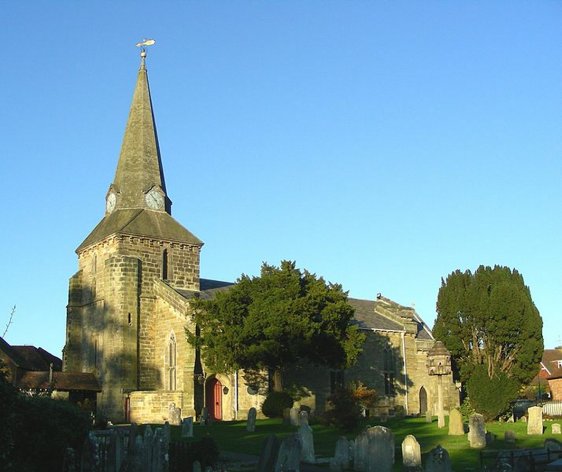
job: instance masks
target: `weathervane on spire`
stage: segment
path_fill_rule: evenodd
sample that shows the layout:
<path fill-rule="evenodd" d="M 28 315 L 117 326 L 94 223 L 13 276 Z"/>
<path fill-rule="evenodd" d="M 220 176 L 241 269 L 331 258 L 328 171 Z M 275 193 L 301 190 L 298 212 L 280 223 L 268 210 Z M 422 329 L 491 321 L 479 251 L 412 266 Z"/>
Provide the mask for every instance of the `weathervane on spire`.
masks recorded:
<path fill-rule="evenodd" d="M 155 44 L 155 40 L 153 39 L 143 39 L 142 41 L 137 43 L 136 46 L 140 48 L 141 48 L 141 53 L 140 55 L 142 59 L 142 63 L 144 66 L 144 63 L 146 55 L 146 48 L 147 46 L 151 46 Z"/>

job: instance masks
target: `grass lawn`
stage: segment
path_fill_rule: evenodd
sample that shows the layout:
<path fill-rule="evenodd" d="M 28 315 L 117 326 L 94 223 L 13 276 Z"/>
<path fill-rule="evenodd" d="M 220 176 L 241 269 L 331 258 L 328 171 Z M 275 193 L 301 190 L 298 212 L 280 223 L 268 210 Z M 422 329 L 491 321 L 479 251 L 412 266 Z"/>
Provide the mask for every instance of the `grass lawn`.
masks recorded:
<path fill-rule="evenodd" d="M 423 455 L 439 444 L 448 451 L 455 471 L 459 472 L 466 471 L 479 470 L 480 451 L 469 447 L 467 436 L 447 436 L 448 428 L 438 429 L 436 420 L 431 423 L 426 423 L 425 418 L 406 418 L 404 419 L 392 419 L 383 425 L 392 430 L 395 436 L 396 452 L 396 463 L 395 470 L 401 470 L 401 443 L 407 434 L 413 434 L 420 443 Z M 222 451 L 233 451 L 259 455 L 262 443 L 267 435 L 274 434 L 282 438 L 295 432 L 297 428 L 284 424 L 276 418 L 256 421 L 256 432 L 252 433 L 246 431 L 246 421 L 229 421 L 214 423 L 206 427 L 195 424 L 194 429 L 195 439 L 200 438 L 207 434 L 213 437 Z M 552 436 L 550 422 L 545 422 L 546 432 L 541 436 L 527 436 L 526 431 L 527 424 L 522 422 L 514 423 L 503 423 L 493 422 L 486 425 L 488 431 L 494 434 L 497 439 L 484 450 L 493 450 L 542 447 L 545 439 L 550 437 L 562 439 L 560 436 Z M 314 432 L 315 449 L 317 457 L 328 457 L 333 456 L 336 441 L 342 433 L 332 428 L 318 424 L 311 424 Z M 509 429 L 517 435 L 516 444 L 504 443 L 504 434 Z M 181 428 L 175 427 L 172 432 L 173 437 L 179 439 Z M 359 431 L 345 435 L 350 439 L 355 438 Z M 365 427 L 379 424 L 374 420 L 365 424 Z"/>

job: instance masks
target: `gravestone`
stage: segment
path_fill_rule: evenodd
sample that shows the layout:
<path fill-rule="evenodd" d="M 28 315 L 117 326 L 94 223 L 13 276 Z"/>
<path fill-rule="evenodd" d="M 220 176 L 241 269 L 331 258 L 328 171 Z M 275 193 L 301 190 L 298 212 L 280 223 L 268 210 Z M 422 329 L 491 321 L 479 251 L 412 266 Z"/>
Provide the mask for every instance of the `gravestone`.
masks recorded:
<path fill-rule="evenodd" d="M 544 449 L 546 449 L 552 451 L 562 451 L 562 443 L 559 441 L 553 438 L 549 438 L 544 441 Z"/>
<path fill-rule="evenodd" d="M 367 430 L 368 442 L 367 471 L 389 472 L 393 470 L 395 448 L 394 439 L 394 435 L 390 429 L 382 426 L 375 426 Z"/>
<path fill-rule="evenodd" d="M 552 433 L 553 434 L 559 435 L 562 434 L 561 427 L 562 426 L 558 423 L 552 423 L 551 427 Z"/>
<path fill-rule="evenodd" d="M 300 410 L 297 408 L 291 408 L 289 413 L 290 423 L 293 426 L 299 426 L 299 416 Z"/>
<path fill-rule="evenodd" d="M 181 423 L 181 408 L 177 408 L 175 404 L 176 403 L 170 403 L 169 407 L 168 408 L 168 420 L 171 425 L 174 425 L 179 426 Z"/>
<path fill-rule="evenodd" d="M 183 419 L 182 422 L 181 437 L 184 438 L 189 438 L 193 437 L 193 418 L 194 417 L 190 416 L 188 417 Z"/>
<path fill-rule="evenodd" d="M 252 406 L 248 412 L 246 431 L 251 432 L 255 432 L 256 419 L 257 413 L 256 409 Z"/>
<path fill-rule="evenodd" d="M 504 434 L 504 441 L 508 443 L 513 444 L 516 442 L 516 436 L 515 432 L 511 430 L 507 430 Z"/>
<path fill-rule="evenodd" d="M 425 472 L 452 472 L 452 467 L 449 455 L 447 451 L 439 445 L 433 449 L 427 454 L 426 459 L 425 468 Z"/>
<path fill-rule="evenodd" d="M 422 464 L 421 459 L 421 452 L 419 443 L 413 435 L 407 435 L 404 439 L 402 443 L 402 448 L 403 468 L 406 470 L 419 470 Z"/>
<path fill-rule="evenodd" d="M 455 408 L 450 411 L 449 420 L 449 426 L 448 435 L 464 435 L 464 428 L 462 415 L 459 410 Z"/>
<path fill-rule="evenodd" d="M 354 450 L 353 457 L 354 467 L 353 465 L 355 471 L 365 471 L 367 468 L 367 461 L 369 442 L 369 438 L 366 430 L 357 436 L 354 442 Z"/>
<path fill-rule="evenodd" d="M 299 428 L 298 433 L 301 443 L 301 461 L 308 463 L 316 463 L 315 456 L 313 433 L 312 428 L 307 424 L 302 424 Z"/>
<path fill-rule="evenodd" d="M 199 462 L 200 461 L 194 461 L 192 465 L 192 471 L 195 472 L 202 472 L 201 465 Z"/>
<path fill-rule="evenodd" d="M 304 410 L 303 410 L 299 412 L 299 426 L 300 426 L 304 425 L 302 424 L 309 425 L 309 416 L 308 411 Z"/>
<path fill-rule="evenodd" d="M 209 415 L 207 407 L 203 407 L 201 411 L 200 418 L 200 424 L 203 425 L 207 425 L 209 421 Z"/>
<path fill-rule="evenodd" d="M 425 419 L 426 423 L 431 423 L 433 419 L 432 416 L 431 411 L 428 409 L 425 414 Z"/>
<path fill-rule="evenodd" d="M 334 464 L 339 464 L 342 469 L 346 469 L 349 468 L 350 458 L 350 447 L 349 442 L 345 436 L 340 436 L 336 442 L 334 458 L 333 459 Z"/>
<path fill-rule="evenodd" d="M 290 425 L 291 423 L 291 408 L 287 408 L 283 409 L 283 424 Z"/>
<path fill-rule="evenodd" d="M 471 448 L 484 448 L 486 445 L 486 433 L 484 417 L 481 414 L 475 413 L 470 416 L 469 421 L 469 430 L 468 437 Z"/>
<path fill-rule="evenodd" d="M 292 435 L 282 440 L 274 470 L 276 472 L 300 472 L 301 443 L 298 435 Z"/>
<path fill-rule="evenodd" d="M 527 426 L 527 435 L 543 435 L 543 428 L 542 407 L 535 406 L 528 408 L 528 414 L 529 416 Z"/>
<path fill-rule="evenodd" d="M 270 434 L 264 441 L 262 447 L 259 459 L 257 468 L 257 472 L 271 472 L 275 466 L 280 445 L 278 438 L 274 434 Z"/>

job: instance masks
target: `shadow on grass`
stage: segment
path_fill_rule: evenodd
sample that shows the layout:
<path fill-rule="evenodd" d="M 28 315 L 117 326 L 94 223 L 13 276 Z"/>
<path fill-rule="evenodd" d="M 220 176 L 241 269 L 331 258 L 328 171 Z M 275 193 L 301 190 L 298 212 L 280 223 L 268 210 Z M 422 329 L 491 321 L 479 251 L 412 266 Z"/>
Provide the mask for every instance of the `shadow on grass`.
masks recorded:
<path fill-rule="evenodd" d="M 439 444 L 448 451 L 455 471 L 459 472 L 480 470 L 480 450 L 470 448 L 466 434 L 462 436 L 448 436 L 448 427 L 438 429 L 437 422 L 427 423 L 424 418 L 406 418 L 402 419 L 392 419 L 382 425 L 391 429 L 395 435 L 396 457 L 395 471 L 401 470 L 401 444 L 405 436 L 409 434 L 414 435 L 420 444 L 423 456 Z M 257 420 L 255 433 L 246 432 L 246 421 L 234 421 L 213 423 L 207 426 L 194 425 L 195 440 L 208 435 L 212 436 L 217 443 L 221 451 L 231 451 L 255 455 L 259 455 L 263 441 L 271 433 L 283 438 L 295 432 L 298 428 L 288 425 L 284 425 L 280 419 Z M 488 431 L 494 435 L 495 440 L 486 447 L 486 451 L 533 448 L 542 447 L 546 438 L 560 438 L 560 436 L 551 434 L 550 423 L 546 422 L 546 431 L 544 435 L 527 436 L 525 423 L 500 423 L 494 422 L 486 425 Z M 363 428 L 380 424 L 373 418 L 356 431 L 346 434 L 330 427 L 319 424 L 312 424 L 316 453 L 317 457 L 333 457 L 336 440 L 342 435 L 352 440 Z M 516 443 L 512 444 L 504 441 L 504 433 L 509 430 L 516 434 Z M 181 434 L 181 427 L 172 427 L 172 438 L 179 441 Z"/>

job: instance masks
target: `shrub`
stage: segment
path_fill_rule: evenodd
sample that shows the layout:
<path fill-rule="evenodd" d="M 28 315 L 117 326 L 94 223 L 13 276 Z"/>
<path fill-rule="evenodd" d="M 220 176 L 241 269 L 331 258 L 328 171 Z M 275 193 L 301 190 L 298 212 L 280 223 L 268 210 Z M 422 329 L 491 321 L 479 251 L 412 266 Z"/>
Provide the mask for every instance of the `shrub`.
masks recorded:
<path fill-rule="evenodd" d="M 294 402 L 292 397 L 288 393 L 284 392 L 270 392 L 265 400 L 262 405 L 262 410 L 263 414 L 269 418 L 282 418 L 284 410 L 292 407 Z"/>
<path fill-rule="evenodd" d="M 488 375 L 486 365 L 478 365 L 473 371 L 471 376 L 468 381 L 466 386 L 471 405 L 477 412 L 482 414 L 486 420 L 491 420 L 496 418 L 508 410 L 511 402 L 517 397 L 519 389 L 519 384 L 516 380 L 512 379 L 504 372 L 500 372 L 496 374 L 491 379 Z"/>
<path fill-rule="evenodd" d="M 13 432 L 14 439 L 13 462 L 17 471 L 22 472 L 43 470 L 48 471 L 62 470 L 64 454 L 67 447 L 80 450 L 90 426 L 91 422 L 88 414 L 82 411 L 76 406 L 64 400 L 54 400 L 48 397 L 19 397 L 16 406 L 15 412 L 17 419 Z"/>
<path fill-rule="evenodd" d="M 351 431 L 357 428 L 363 416 L 364 411 L 374 406 L 376 402 L 376 394 L 375 390 L 368 388 L 360 382 L 350 384 L 348 387 L 339 388 L 328 399 L 333 408 L 325 413 L 324 417 L 328 423 L 344 431 Z"/>

